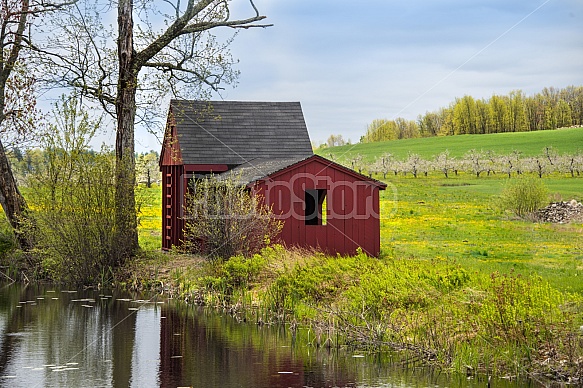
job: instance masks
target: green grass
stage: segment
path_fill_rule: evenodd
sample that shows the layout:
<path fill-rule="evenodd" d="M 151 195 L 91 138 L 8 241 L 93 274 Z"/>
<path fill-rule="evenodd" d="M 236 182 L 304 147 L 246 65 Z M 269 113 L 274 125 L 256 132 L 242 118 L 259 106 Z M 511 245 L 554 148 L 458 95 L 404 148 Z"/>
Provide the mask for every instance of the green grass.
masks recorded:
<path fill-rule="evenodd" d="M 136 191 L 136 201 L 138 205 L 139 241 L 140 247 L 146 251 L 161 250 L 161 238 L 162 218 L 161 214 L 162 210 L 161 187 L 154 185 L 151 189 L 140 185 Z"/>
<path fill-rule="evenodd" d="M 460 263 L 465 269 L 485 273 L 499 272 L 507 273 L 511 270 L 524 275 L 539 275 L 560 290 L 583 294 L 583 224 L 560 225 L 512 219 L 510 215 L 502 213 L 495 203 L 507 179 L 497 176 L 477 179 L 455 178 L 427 178 L 397 177 L 389 181 L 389 189 L 381 194 L 381 248 L 383 253 L 396 258 L 413 257 L 427 259 L 442 258 Z M 543 180 L 556 197 L 582 199 L 583 178 L 552 178 Z"/>
<path fill-rule="evenodd" d="M 477 135 L 465 135 L 398 140 L 342 146 L 317 150 L 316 153 L 322 156 L 330 158 L 331 154 L 334 160 L 345 159 L 351 155 L 356 154 L 362 155 L 367 161 L 371 161 L 385 153 L 390 153 L 399 159 L 405 158 L 410 151 L 416 153 L 424 158 L 428 159 L 448 149 L 452 157 L 462 157 L 469 149 L 486 150 L 491 150 L 499 154 L 507 154 L 515 150 L 521 151 L 524 156 L 532 156 L 540 154 L 543 148 L 551 146 L 561 153 L 574 153 L 583 151 L 583 128 L 566 128 L 561 130 Z"/>

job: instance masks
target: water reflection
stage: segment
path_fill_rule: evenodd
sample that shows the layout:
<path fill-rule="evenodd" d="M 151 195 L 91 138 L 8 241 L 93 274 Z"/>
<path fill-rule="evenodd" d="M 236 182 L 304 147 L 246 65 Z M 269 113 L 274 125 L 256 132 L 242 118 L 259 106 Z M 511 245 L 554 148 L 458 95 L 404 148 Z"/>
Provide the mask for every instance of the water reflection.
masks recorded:
<path fill-rule="evenodd" d="M 406 369 L 388 354 L 364 355 L 341 351 L 328 351 L 308 346 L 308 332 L 300 329 L 295 337 L 286 327 L 271 327 L 239 323 L 226 315 L 178 303 L 113 292 L 63 290 L 38 286 L 0 286 L 0 386 L 21 387 L 174 387 L 341 387 L 350 386 L 419 387 L 484 387 L 484 382 L 461 378 L 452 380 L 451 376 L 412 368 Z M 510 387 L 509 382 L 499 381 L 495 387 Z"/>
<path fill-rule="evenodd" d="M 299 347 L 292 339 L 291 333 L 284 327 L 262 327 L 251 324 L 239 324 L 229 317 L 196 308 L 184 307 L 180 308 L 162 308 L 165 315 L 161 325 L 160 381 L 163 386 L 173 386 L 280 387 L 312 385 L 317 386 L 349 386 L 355 384 L 354 375 L 339 367 L 334 357 L 327 356 L 322 360 L 323 353 L 318 353 L 318 359 L 311 356 L 310 352 L 298 352 Z"/>

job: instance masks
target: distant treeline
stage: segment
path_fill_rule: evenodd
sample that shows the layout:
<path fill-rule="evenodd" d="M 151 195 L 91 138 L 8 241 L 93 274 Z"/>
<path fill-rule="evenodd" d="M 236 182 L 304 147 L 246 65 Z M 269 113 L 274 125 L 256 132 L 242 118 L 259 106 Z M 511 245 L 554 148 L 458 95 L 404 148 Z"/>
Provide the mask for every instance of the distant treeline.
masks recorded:
<path fill-rule="evenodd" d="M 525 96 L 521 90 L 512 91 L 506 96 L 494 95 L 490 98 L 477 100 L 470 96 L 465 96 L 457 99 L 447 107 L 418 116 L 417 121 L 400 118 L 393 120 L 377 119 L 368 125 L 366 134 L 360 139 L 363 143 L 398 139 L 465 134 L 479 134 L 544 130 L 583 125 L 583 86 L 570 86 L 563 89 L 558 89 L 553 87 L 545 88 L 539 93 L 533 96 Z"/>

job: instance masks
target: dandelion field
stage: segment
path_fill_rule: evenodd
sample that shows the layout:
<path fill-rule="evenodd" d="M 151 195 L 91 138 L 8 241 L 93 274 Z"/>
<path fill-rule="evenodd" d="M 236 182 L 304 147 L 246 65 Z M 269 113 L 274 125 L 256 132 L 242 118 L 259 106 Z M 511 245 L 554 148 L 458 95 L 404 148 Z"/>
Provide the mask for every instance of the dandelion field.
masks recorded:
<path fill-rule="evenodd" d="M 138 186 L 136 193 L 136 200 L 138 211 L 138 222 L 139 244 L 142 249 L 148 251 L 161 249 L 162 208 L 161 187 L 154 185 L 150 188 L 142 186 Z"/>
<path fill-rule="evenodd" d="M 438 258 L 459 263 L 467 270 L 485 273 L 499 272 L 506 273 L 511 270 L 524 275 L 539 275 L 558 289 L 583 294 L 583 224 L 563 224 L 535 223 L 530 221 L 514 219 L 508 214 L 504 214 L 497 206 L 497 197 L 508 180 L 502 177 L 467 178 L 411 177 L 400 176 L 389 180 L 389 187 L 381 196 L 381 250 L 385 255 L 396 258 L 412 257 L 426 259 Z M 581 202 L 583 194 L 583 178 L 551 177 L 543 180 L 554 198 L 566 200 L 575 199 Z"/>

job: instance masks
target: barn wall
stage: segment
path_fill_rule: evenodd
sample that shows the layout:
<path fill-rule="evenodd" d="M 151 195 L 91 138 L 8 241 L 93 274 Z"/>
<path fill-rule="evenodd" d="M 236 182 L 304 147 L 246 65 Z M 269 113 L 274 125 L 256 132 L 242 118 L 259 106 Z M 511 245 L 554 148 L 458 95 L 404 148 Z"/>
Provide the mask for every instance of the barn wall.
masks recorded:
<path fill-rule="evenodd" d="M 306 162 L 291 167 L 268 180 L 259 182 L 255 188 L 264 196 L 266 202 L 285 223 L 279 237 L 286 245 L 313 247 L 332 254 L 339 253 L 345 255 L 355 254 L 358 247 L 371 256 L 378 256 L 380 252 L 380 223 L 378 214 L 379 206 L 379 187 L 371 183 L 356 178 L 332 165 L 327 165 L 315 157 Z M 325 189 L 327 198 L 327 225 L 306 225 L 304 220 L 305 206 L 305 189 Z"/>
<path fill-rule="evenodd" d="M 282 242 L 289 246 L 313 247 L 331 254 L 339 253 L 345 255 L 355 254 L 358 247 L 371 256 L 378 256 L 380 252 L 379 186 L 358 178 L 360 177 L 347 173 L 333 164 L 324 163 L 325 159 L 314 157 L 275 174 L 270 179 L 259 183 L 254 187 L 265 199 L 266 203 L 272 207 L 274 213 L 285 222 L 279 237 Z M 184 198 L 188 177 L 195 173 L 220 172 L 228 168 L 223 165 L 188 165 L 184 166 L 172 165 L 166 166 L 161 167 L 163 180 L 162 201 L 162 249 L 167 250 L 180 245 L 183 238 L 184 221 L 182 217 Z M 307 189 L 326 189 L 327 206 L 326 225 L 305 225 L 305 193 Z"/>
<path fill-rule="evenodd" d="M 171 249 L 173 245 L 179 245 L 182 237 L 183 222 L 181 216 L 182 203 L 181 194 L 182 196 L 180 180 L 183 174 L 183 166 L 170 165 L 172 166 L 161 166 L 162 176 L 162 249 L 167 250 Z"/>
<path fill-rule="evenodd" d="M 194 174 L 207 174 L 224 172 L 228 170 L 228 165 L 214 164 L 188 164 L 184 165 L 162 165 L 161 169 L 163 179 L 162 202 L 162 250 L 168 250 L 175 246 L 181 246 L 184 238 L 184 226 L 183 211 L 187 193 L 188 181 Z"/>

